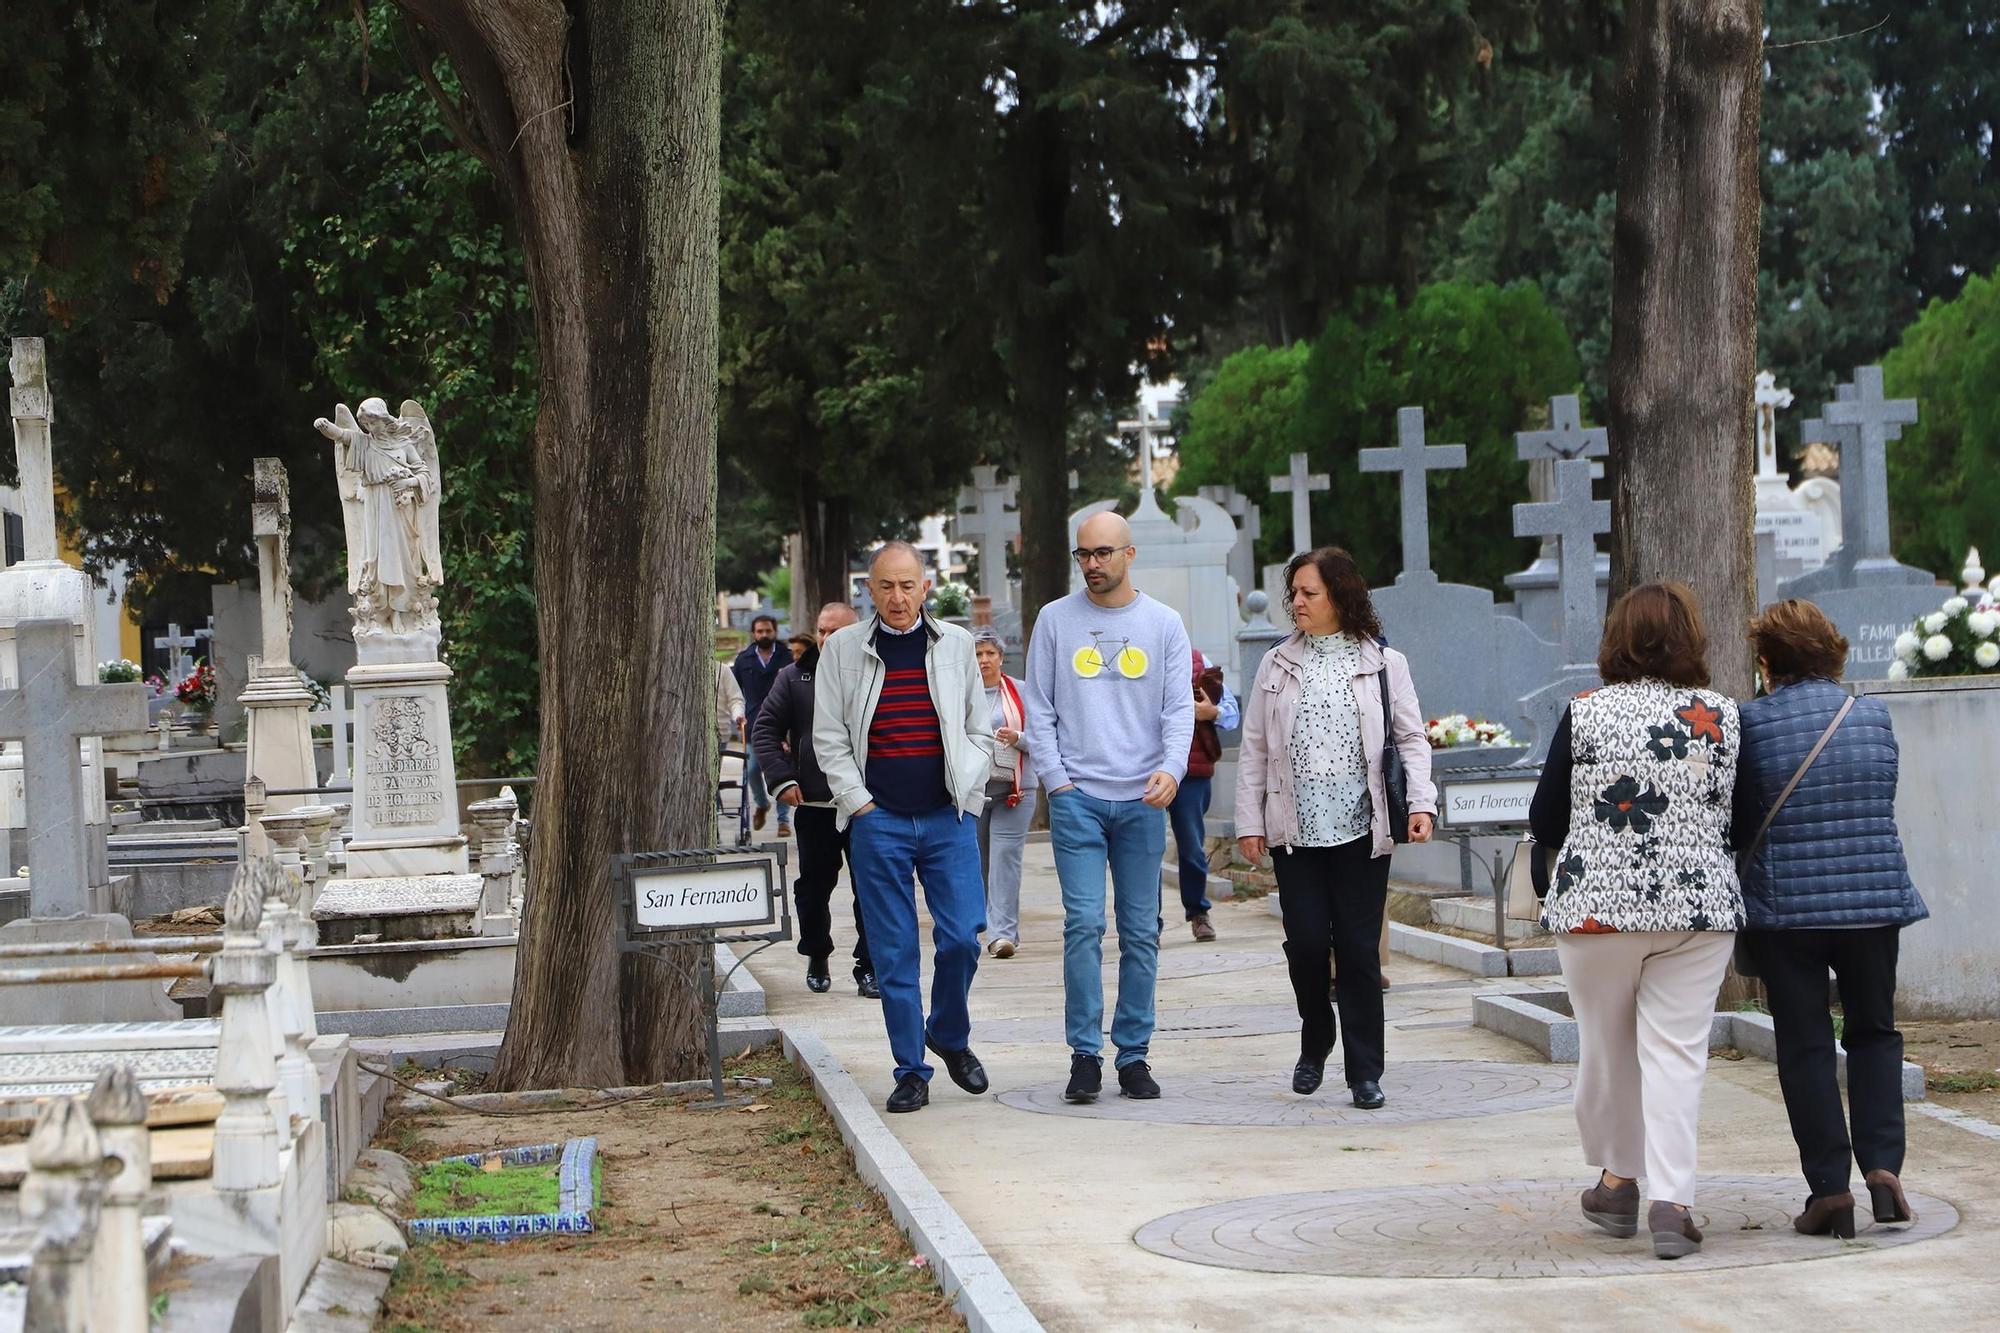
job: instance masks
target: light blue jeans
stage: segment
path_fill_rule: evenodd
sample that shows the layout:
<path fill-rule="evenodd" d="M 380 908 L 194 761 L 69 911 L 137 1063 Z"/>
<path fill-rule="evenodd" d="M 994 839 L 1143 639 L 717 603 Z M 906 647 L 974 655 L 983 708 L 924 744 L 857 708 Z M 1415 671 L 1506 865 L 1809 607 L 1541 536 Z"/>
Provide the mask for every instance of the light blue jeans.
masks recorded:
<path fill-rule="evenodd" d="M 1101 1052 L 1103 1031 L 1102 937 L 1106 926 L 1107 870 L 1115 903 L 1119 950 L 1118 989 L 1111 1031 L 1118 1069 L 1146 1059 L 1155 1023 L 1155 994 L 1160 926 L 1161 864 L 1166 842 L 1166 812 L 1137 801 L 1105 802 L 1074 788 L 1049 797 L 1051 839 L 1065 913 L 1063 948 L 1066 1037 L 1074 1053 L 1096 1056 Z"/>

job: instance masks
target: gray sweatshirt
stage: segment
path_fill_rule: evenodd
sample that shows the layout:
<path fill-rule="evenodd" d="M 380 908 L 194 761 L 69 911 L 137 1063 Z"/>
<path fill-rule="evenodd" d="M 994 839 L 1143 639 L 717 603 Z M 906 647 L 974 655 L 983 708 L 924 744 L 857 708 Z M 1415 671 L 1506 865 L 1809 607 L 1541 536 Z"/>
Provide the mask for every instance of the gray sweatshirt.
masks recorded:
<path fill-rule="evenodd" d="M 1024 695 L 1026 750 L 1043 783 L 1051 791 L 1073 783 L 1086 794 L 1105 801 L 1139 800 L 1152 773 L 1162 770 L 1179 781 L 1185 774 L 1193 733 L 1192 647 L 1179 615 L 1143 593 L 1122 608 L 1100 607 L 1081 590 L 1044 607 L 1036 621 L 1028 657 Z"/>

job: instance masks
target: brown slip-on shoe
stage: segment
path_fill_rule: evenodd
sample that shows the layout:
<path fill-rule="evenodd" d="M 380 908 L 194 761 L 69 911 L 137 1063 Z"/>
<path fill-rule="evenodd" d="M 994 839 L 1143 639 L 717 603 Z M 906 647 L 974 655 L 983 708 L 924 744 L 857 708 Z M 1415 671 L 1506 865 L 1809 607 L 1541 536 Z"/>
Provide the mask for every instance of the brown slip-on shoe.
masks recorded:
<path fill-rule="evenodd" d="M 1851 1192 L 1843 1191 L 1837 1194 L 1810 1198 L 1803 1212 L 1793 1220 L 1795 1229 L 1799 1234 L 1813 1236 L 1830 1234 L 1838 1238 L 1853 1239 L 1855 1235 L 1854 1198 Z"/>
<path fill-rule="evenodd" d="M 1637 1181 L 1629 1181 L 1619 1186 L 1609 1186 L 1601 1177 L 1597 1184 L 1583 1192 L 1581 1197 L 1582 1211 L 1587 1220 L 1614 1237 L 1627 1238 L 1636 1234 L 1638 1206 L 1640 1197 Z"/>
<path fill-rule="evenodd" d="M 1649 1205 L 1647 1222 L 1657 1259 L 1670 1260 L 1697 1253 L 1701 1248 L 1703 1234 L 1694 1224 L 1690 1213 L 1670 1202 L 1654 1201 Z"/>
<path fill-rule="evenodd" d="M 1878 1223 L 1895 1224 L 1915 1222 L 1916 1215 L 1909 1205 L 1898 1176 L 1884 1168 L 1865 1172 L 1864 1181 L 1870 1193 L 1874 1220 Z"/>
<path fill-rule="evenodd" d="M 1217 933 L 1211 923 L 1207 913 L 1201 913 L 1190 919 L 1193 938 L 1200 942 L 1213 942 L 1217 937 Z"/>

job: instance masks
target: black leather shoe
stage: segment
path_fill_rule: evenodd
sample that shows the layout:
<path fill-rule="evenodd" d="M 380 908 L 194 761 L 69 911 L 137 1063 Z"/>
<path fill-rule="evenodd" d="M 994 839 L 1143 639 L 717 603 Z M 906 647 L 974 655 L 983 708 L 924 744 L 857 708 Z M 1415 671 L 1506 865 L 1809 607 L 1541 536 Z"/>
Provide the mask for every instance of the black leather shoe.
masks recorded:
<path fill-rule="evenodd" d="M 988 1091 L 989 1081 L 981 1063 L 969 1048 L 953 1051 L 947 1050 L 937 1045 L 927 1036 L 925 1040 L 926 1047 L 939 1057 L 952 1081 L 962 1090 L 974 1096 Z"/>
<path fill-rule="evenodd" d="M 902 1076 L 886 1101 L 886 1110 L 891 1113 L 903 1113 L 912 1112 L 927 1106 L 929 1099 L 927 1082 L 919 1075 L 913 1073 Z"/>
<path fill-rule="evenodd" d="M 873 972 L 860 974 L 856 979 L 857 991 L 860 998 L 876 1000 L 881 999 L 881 992 Z"/>
<path fill-rule="evenodd" d="M 823 994 L 830 990 L 831 982 L 827 959 L 823 957 L 809 959 L 806 982 L 809 992 Z"/>
<path fill-rule="evenodd" d="M 1324 1079 L 1324 1058 L 1317 1061 L 1302 1059 L 1295 1065 L 1292 1076 L 1292 1090 L 1298 1095 L 1311 1095 L 1321 1087 Z"/>
<path fill-rule="evenodd" d="M 1378 1082 L 1371 1080 L 1364 1080 L 1351 1085 L 1353 1105 L 1361 1109 L 1377 1109 L 1384 1105 L 1386 1099 Z"/>
<path fill-rule="evenodd" d="M 1102 1084 L 1102 1063 L 1100 1058 L 1073 1052 L 1070 1079 L 1063 1095 L 1065 1101 L 1078 1104 L 1094 1102 L 1100 1093 Z"/>
<path fill-rule="evenodd" d="M 1121 1067 L 1117 1071 L 1122 1095 L 1133 1100 L 1157 1100 L 1161 1094 L 1160 1087 L 1151 1075 L 1149 1065 L 1144 1061 L 1137 1061 Z"/>

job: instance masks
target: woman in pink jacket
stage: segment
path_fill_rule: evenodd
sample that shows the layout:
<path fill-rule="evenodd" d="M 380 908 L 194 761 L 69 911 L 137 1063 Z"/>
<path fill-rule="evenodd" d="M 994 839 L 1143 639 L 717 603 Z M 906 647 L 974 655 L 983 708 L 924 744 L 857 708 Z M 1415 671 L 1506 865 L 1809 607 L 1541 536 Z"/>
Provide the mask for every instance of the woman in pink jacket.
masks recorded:
<path fill-rule="evenodd" d="M 1357 1108 L 1383 1106 L 1384 1022 L 1377 943 L 1385 911 L 1390 854 L 1397 841 L 1425 842 L 1430 838 L 1437 804 L 1423 719 L 1405 657 L 1385 645 L 1365 581 L 1350 554 L 1336 547 L 1324 547 L 1294 557 L 1286 569 L 1287 606 L 1296 630 L 1267 654 L 1244 698 L 1235 816 L 1240 851 L 1254 864 L 1273 851 L 1291 978 L 1302 1022 L 1301 1056 L 1293 1072 L 1293 1091 L 1308 1095 L 1319 1089 L 1336 1034 L 1332 988 L 1343 1030 L 1343 1070 Z M 1384 784 L 1385 688 L 1389 723 L 1407 777 L 1408 827 L 1391 830 Z"/>

